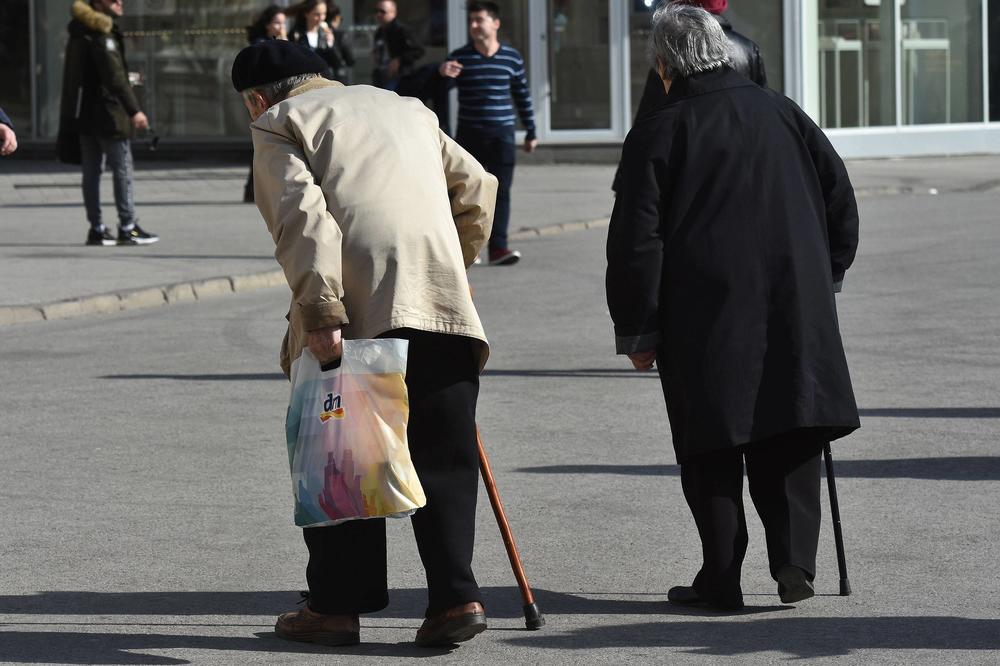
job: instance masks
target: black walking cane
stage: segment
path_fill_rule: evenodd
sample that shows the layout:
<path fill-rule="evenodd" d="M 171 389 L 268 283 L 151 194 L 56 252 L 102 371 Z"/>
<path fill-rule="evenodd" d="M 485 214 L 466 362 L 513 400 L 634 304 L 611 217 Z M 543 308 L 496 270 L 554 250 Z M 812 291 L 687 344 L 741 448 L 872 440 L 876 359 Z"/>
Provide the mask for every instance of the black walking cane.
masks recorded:
<path fill-rule="evenodd" d="M 845 551 L 835 479 L 830 443 L 827 443 L 824 450 L 824 456 L 831 509 L 840 581 L 840 596 L 848 596 L 852 593 L 847 571 Z"/>
<path fill-rule="evenodd" d="M 479 430 L 477 425 L 477 441 L 480 466 L 484 484 L 492 506 L 510 562 L 522 596 L 526 628 L 530 630 L 536 630 L 544 626 L 545 620 L 538 607 L 529 584 L 502 504 L 495 483 L 490 464 L 485 451 Z"/>

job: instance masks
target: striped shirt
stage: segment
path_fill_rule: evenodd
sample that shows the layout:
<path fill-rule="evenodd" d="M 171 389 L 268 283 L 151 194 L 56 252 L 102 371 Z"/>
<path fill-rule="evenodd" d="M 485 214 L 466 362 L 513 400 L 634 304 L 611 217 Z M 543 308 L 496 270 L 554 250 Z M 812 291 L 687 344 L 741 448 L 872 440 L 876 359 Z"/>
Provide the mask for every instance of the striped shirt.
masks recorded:
<path fill-rule="evenodd" d="M 459 103 L 458 120 L 460 126 L 481 129 L 495 129 L 513 126 L 518 115 L 529 139 L 536 137 L 532 102 L 527 80 L 524 61 L 518 50 L 504 44 L 492 57 L 484 56 L 470 43 L 452 52 L 447 59 L 458 61 L 463 67 L 460 75 L 453 80 L 459 91 Z M 515 103 L 518 111 L 515 117 Z"/>

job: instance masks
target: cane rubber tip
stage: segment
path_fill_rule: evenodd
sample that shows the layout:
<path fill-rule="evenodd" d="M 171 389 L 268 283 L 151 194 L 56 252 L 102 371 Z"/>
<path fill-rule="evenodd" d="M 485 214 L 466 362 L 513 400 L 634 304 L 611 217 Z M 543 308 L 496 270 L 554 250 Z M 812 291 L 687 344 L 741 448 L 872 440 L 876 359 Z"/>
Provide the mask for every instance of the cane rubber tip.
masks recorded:
<path fill-rule="evenodd" d="M 545 618 L 541 613 L 536 603 L 525 605 L 523 609 L 526 623 L 526 628 L 529 630 L 539 630 L 545 623 Z"/>
<path fill-rule="evenodd" d="M 845 578 L 840 580 L 840 596 L 850 596 L 852 591 L 850 583 L 848 579 Z"/>

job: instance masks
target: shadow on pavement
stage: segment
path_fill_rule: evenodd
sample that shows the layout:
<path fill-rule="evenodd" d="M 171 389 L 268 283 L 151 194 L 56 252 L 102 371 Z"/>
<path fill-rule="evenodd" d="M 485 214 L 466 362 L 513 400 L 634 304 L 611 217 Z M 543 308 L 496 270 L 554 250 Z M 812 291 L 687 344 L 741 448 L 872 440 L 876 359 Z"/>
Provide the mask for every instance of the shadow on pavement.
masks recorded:
<path fill-rule="evenodd" d="M 412 619 L 412 626 L 388 627 L 399 630 L 408 637 L 401 643 L 364 643 L 356 647 L 332 648 L 285 642 L 269 631 L 249 636 L 219 636 L 149 633 L 151 627 L 170 627 L 176 631 L 226 627 L 233 630 L 270 624 L 279 613 L 296 608 L 297 591 L 226 592 L 161 592 L 109 593 L 81 591 L 56 591 L 25 595 L 0 596 L 0 614 L 8 617 L 0 626 L 0 663 L 130 664 L 187 664 L 185 659 L 140 653 L 145 650 L 214 650 L 321 655 L 334 654 L 379 657 L 415 658 L 439 656 L 449 651 L 418 649 L 410 641 L 423 615 L 426 593 L 423 589 L 391 590 L 391 607 L 362 619 L 362 628 L 378 626 L 378 618 Z M 599 593 L 592 597 L 535 589 L 536 599 L 543 613 L 549 616 L 586 615 L 602 616 L 656 614 L 660 616 L 720 617 L 719 613 L 702 609 L 673 606 L 665 602 L 665 596 L 639 592 Z M 520 595 L 515 587 L 482 588 L 490 618 L 523 619 Z M 115 627 L 119 632 L 43 631 L 21 630 L 25 627 L 82 626 L 94 628 Z M 743 610 L 720 616 L 744 616 L 790 610 L 789 606 L 749 606 Z M 219 622 L 218 616 L 265 616 L 260 624 Z M 38 615 L 94 616 L 91 620 L 66 622 L 39 620 Z M 174 623 L 164 622 L 163 617 L 215 616 L 203 624 L 181 619 Z M 520 622 L 517 627 L 503 627 L 496 631 L 521 633 Z M 19 615 L 37 616 L 23 623 L 9 618 Z M 548 622 L 548 631 L 558 631 L 558 622 Z M 157 620 L 146 625 L 140 620 L 151 615 Z"/>
<path fill-rule="evenodd" d="M 963 457 L 944 457 L 873 460 L 852 460 L 836 459 L 834 466 L 837 478 L 893 479 L 898 478 L 929 480 L 977 481 L 1000 481 L 1000 457 L 982 456 Z M 655 465 L 571 464 L 518 468 L 516 472 L 544 474 L 593 474 L 643 476 L 680 476 L 680 465 Z"/>
<path fill-rule="evenodd" d="M 124 374 L 99 376 L 100 379 L 148 380 L 167 379 L 185 381 L 232 381 L 236 382 L 245 381 L 279 380 L 287 381 L 284 375 L 280 373 L 236 373 L 220 374 Z"/>
<path fill-rule="evenodd" d="M 859 410 L 860 416 L 877 417 L 914 418 L 970 418 L 974 419 L 991 418 L 1000 418 L 1000 408 L 992 407 L 957 407 L 953 408 L 872 408 Z"/>
<path fill-rule="evenodd" d="M 0 615 L 61 615 L 128 616 L 136 619 L 145 616 L 263 616 L 269 619 L 297 607 L 301 593 L 294 591 L 266 591 L 244 592 L 210 591 L 120 592 L 70 591 L 45 591 L 33 594 L 0 596 Z M 544 614 L 563 615 L 643 615 L 648 614 L 702 616 L 718 616 L 720 613 L 693 607 L 682 607 L 668 604 L 665 594 L 630 593 L 626 591 L 571 594 L 534 588 L 536 601 Z M 420 588 L 390 589 L 390 607 L 366 617 L 413 619 L 422 619 L 427 599 L 426 590 Z M 482 587 L 488 615 L 494 618 L 514 619 L 523 617 L 521 598 L 516 587 Z M 789 606 L 764 606 L 750 606 L 731 615 L 742 615 L 787 610 Z"/>
<path fill-rule="evenodd" d="M 658 374 L 654 371 L 637 371 L 624 367 L 619 368 L 551 369 L 538 369 L 534 370 L 516 369 L 488 369 L 484 371 L 483 376 L 488 377 L 553 377 L 576 378 L 611 377 L 646 378 L 658 378 Z"/>
<path fill-rule="evenodd" d="M 522 647 L 579 650 L 599 648 L 676 648 L 688 653 L 721 656 L 745 655 L 773 651 L 799 658 L 843 656 L 858 650 L 895 650 L 991 651 L 1000 650 L 1000 621 L 954 617 L 905 617 L 841 617 L 819 618 L 788 617 L 740 622 L 725 621 L 665 622 L 587 627 L 559 634 L 543 633 L 511 639 L 509 643 Z"/>
<path fill-rule="evenodd" d="M 143 665 L 192 664 L 186 659 L 140 653 L 145 650 L 181 650 L 258 652 L 310 655 L 350 655 L 358 657 L 428 658 L 447 654 L 451 650 L 418 648 L 410 641 L 395 643 L 365 643 L 355 646 L 337 648 L 290 642 L 278 638 L 271 632 L 257 633 L 253 636 L 203 636 L 137 633 L 133 634 L 73 632 L 25 632 L 0 630 L 0 660 L 4 663 L 35 663 Z"/>

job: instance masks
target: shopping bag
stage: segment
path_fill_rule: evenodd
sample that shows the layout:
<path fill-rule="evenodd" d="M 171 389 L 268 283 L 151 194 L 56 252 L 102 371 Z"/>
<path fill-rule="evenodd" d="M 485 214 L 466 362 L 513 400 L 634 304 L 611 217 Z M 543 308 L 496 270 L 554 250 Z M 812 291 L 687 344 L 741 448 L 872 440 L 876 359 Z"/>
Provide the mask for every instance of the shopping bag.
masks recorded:
<path fill-rule="evenodd" d="M 301 527 L 326 526 L 357 519 L 408 516 L 427 502 L 410 457 L 407 442 L 408 401 L 405 380 L 408 341 L 399 339 L 344 340 L 340 367 L 325 372 L 307 348 L 291 367 L 292 390 L 286 421 L 286 436 L 295 504 L 295 524 Z"/>

